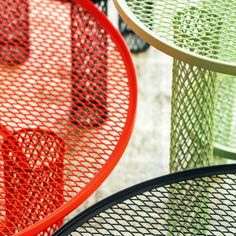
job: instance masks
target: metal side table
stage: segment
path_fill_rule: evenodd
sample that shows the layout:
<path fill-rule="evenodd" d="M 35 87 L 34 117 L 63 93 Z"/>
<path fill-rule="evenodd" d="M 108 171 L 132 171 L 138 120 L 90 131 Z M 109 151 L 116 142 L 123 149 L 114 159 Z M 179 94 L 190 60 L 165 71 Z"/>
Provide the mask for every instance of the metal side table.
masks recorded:
<path fill-rule="evenodd" d="M 123 39 L 104 14 L 89 0 L 62 1 L 36 0 L 10 0 L 1 2 L 0 9 L 1 22 L 0 32 L 0 139 L 0 235 L 51 235 L 57 228 L 63 224 L 63 218 L 90 196 L 108 176 L 121 158 L 131 135 L 135 119 L 137 91 L 135 70 L 130 53 Z"/>
<path fill-rule="evenodd" d="M 174 58 L 173 69 L 171 131 L 171 160 L 170 168 L 172 172 L 180 170 L 203 166 L 213 163 L 213 146 L 215 155 L 236 159 L 236 134 L 235 130 L 236 124 L 236 101 L 235 97 L 236 89 L 236 48 L 236 0 L 223 1 L 219 0 L 144 0 L 141 4 L 139 0 L 114 0 L 116 6 L 121 16 L 132 29 L 141 37 L 149 43 Z M 152 12 L 146 13 L 152 6 Z"/>
<path fill-rule="evenodd" d="M 204 168 L 181 172 L 154 179 L 137 185 L 120 192 L 100 202 L 89 208 L 71 220 L 52 236 L 82 235 L 86 236 L 103 235 L 123 236 L 130 235 L 168 235 L 172 236 L 211 235 L 220 235 L 224 236 L 236 234 L 236 221 L 235 217 L 236 213 L 236 198 L 235 194 L 236 188 L 236 165 L 228 165 L 223 166 L 207 167 Z"/>

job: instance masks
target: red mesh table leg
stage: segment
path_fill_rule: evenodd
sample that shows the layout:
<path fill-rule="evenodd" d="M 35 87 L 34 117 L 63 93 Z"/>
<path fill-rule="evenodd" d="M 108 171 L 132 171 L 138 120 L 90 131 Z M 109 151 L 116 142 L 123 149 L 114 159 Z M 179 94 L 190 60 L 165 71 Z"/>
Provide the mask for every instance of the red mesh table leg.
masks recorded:
<path fill-rule="evenodd" d="M 72 21 L 71 26 L 72 36 L 71 40 L 72 46 L 72 106 L 71 119 L 73 124 L 77 124 L 81 126 L 98 126 L 102 124 L 106 118 L 107 114 L 107 47 L 107 36 L 104 30 L 94 21 L 91 26 L 91 21 L 84 21 L 84 13 L 78 5 L 78 4 L 71 2 L 71 17 Z M 99 62 L 96 65 L 90 57 L 97 57 Z M 81 39 L 84 34 L 87 30 L 87 38 L 82 40 Z M 94 47 L 91 47 L 90 42 L 94 42 Z M 96 30 L 93 30 L 95 26 Z"/>
<path fill-rule="evenodd" d="M 122 38 L 103 13 L 89 0 L 29 0 L 29 29 L 30 53 L 28 58 L 22 63 L 12 66 L 0 63 L 0 125 L 4 125 L 9 132 L 0 134 L 0 226 L 4 236 L 8 234 L 13 235 L 17 232 L 21 235 L 50 235 L 54 230 L 69 213 L 85 201 L 98 187 L 113 169 L 119 160 L 128 142 L 133 127 L 136 108 L 136 77 L 131 57 Z M 46 151 L 40 150 L 39 140 L 49 143 L 55 143 L 55 148 Z M 12 21 L 11 12 L 11 6 L 6 4 L 4 8 L 9 21 Z M 23 14 L 23 9 L 19 8 L 18 15 Z M 60 146 L 61 138 L 66 143 Z M 61 146 L 65 146 L 65 154 Z"/>
<path fill-rule="evenodd" d="M 0 16 L 1 20 L 0 27 L 0 63 L 12 66 L 25 62 L 29 55 L 29 15 L 28 17 L 29 11 L 29 4 L 28 0 L 14 1 L 16 0 L 5 0 L 1 1 L 0 10 Z"/>
<path fill-rule="evenodd" d="M 35 219 L 35 213 L 38 219 L 47 216 L 47 214 L 62 205 L 64 201 L 63 192 L 64 187 L 63 172 L 63 157 L 65 153 L 64 141 L 53 132 L 37 129 L 22 129 L 5 138 L 2 146 L 2 150 L 5 166 L 4 171 L 6 207 L 6 221 L 4 235 L 9 235 L 34 223 L 31 219 Z M 12 150 L 12 139 L 17 140 L 18 142 L 18 146 L 21 150 L 17 151 Z M 20 151 L 24 153 L 25 160 L 19 159 L 23 157 L 18 155 Z M 53 226 L 54 230 L 62 224 L 62 222 L 58 222 L 58 224 Z"/>

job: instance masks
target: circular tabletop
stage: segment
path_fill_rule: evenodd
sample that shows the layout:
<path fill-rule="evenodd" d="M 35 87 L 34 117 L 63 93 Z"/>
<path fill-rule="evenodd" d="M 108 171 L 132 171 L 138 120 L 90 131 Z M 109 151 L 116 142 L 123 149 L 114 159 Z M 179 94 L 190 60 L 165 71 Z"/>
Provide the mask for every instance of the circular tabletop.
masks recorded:
<path fill-rule="evenodd" d="M 89 0 L 60 0 L 11 0 L 2 2 L 0 6 L 0 15 L 1 19 L 0 34 L 0 138 L 0 235 L 50 235 L 63 224 L 63 218 L 85 201 L 100 185 L 112 171 L 121 157 L 127 145 L 133 129 L 135 118 L 137 99 L 137 87 L 135 70 L 131 55 L 122 37 L 105 15 Z"/>
<path fill-rule="evenodd" d="M 231 217 L 236 214 L 235 203 L 236 198 L 234 192 L 236 187 L 235 183 L 236 179 L 236 165 L 220 165 L 186 171 L 164 176 L 147 181 L 129 188 L 113 195 L 92 206 L 72 219 L 59 229 L 53 236 L 61 236 L 78 235 L 82 236 L 105 235 L 121 236 L 124 235 L 199 235 L 235 235 L 236 231 L 235 224 L 235 217 Z"/>
<path fill-rule="evenodd" d="M 205 68 L 214 71 L 229 74 L 236 75 L 236 0 L 230 0 L 225 1 L 221 0 L 133 0 L 114 0 L 117 9 L 122 17 L 126 22 L 136 33 L 153 46 L 175 58 L 191 64 Z"/>

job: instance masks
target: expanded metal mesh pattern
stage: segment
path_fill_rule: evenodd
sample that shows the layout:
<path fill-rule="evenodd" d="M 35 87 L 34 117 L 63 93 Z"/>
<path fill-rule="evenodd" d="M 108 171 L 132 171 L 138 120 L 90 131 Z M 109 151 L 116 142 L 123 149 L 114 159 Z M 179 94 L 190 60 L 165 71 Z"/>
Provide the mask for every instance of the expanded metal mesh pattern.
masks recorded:
<path fill-rule="evenodd" d="M 173 71 L 172 101 L 171 144 L 171 155 L 170 168 L 172 172 L 186 169 L 208 165 L 211 163 L 211 159 L 213 155 L 213 134 L 216 90 L 217 86 L 216 73 L 176 60 L 174 60 Z M 221 27 L 221 20 L 212 12 L 193 8 L 181 12 L 177 12 L 173 20 L 175 33 L 174 38 L 179 46 L 188 48 L 195 52 L 200 53 L 211 51 L 213 56 L 213 49 L 210 45 L 214 44 L 214 54 L 217 55 L 218 51 L 218 47 L 216 47 L 216 42 L 219 38 L 213 37 L 215 32 L 212 32 L 212 27 L 220 31 Z M 182 43 L 179 41 L 180 35 L 184 35 Z M 204 43 L 203 40 L 207 37 L 208 41 Z"/>
<path fill-rule="evenodd" d="M 119 20 L 118 25 L 119 23 L 119 29 L 121 33 L 125 39 L 129 48 L 132 53 L 140 53 L 145 51 L 151 46 L 143 40 L 132 31 L 122 19 L 119 15 Z"/>
<path fill-rule="evenodd" d="M 138 53 L 146 51 L 150 46 L 149 44 L 144 41 L 132 31 L 120 17 L 119 16 L 118 24 L 119 30 L 125 39 L 127 44 L 129 48 L 132 53 Z M 92 0 L 93 4 L 94 3 L 106 14 L 108 13 L 107 2 L 107 0 Z"/>
<path fill-rule="evenodd" d="M 1 2 L 0 11 L 1 17 L 0 36 L 0 155 L 0 234 L 5 236 L 14 234 L 43 219 L 78 194 L 84 191 L 88 184 L 100 173 L 108 174 L 117 162 L 128 140 L 132 128 L 136 99 L 136 87 L 135 76 L 130 56 L 116 32 L 105 18 L 99 19 L 100 14 L 90 2 L 82 1 L 80 5 L 72 1 L 36 0 L 9 0 Z M 49 235 L 62 224 L 63 213 L 61 211 L 53 225 L 39 235 Z M 83 197 L 95 190 L 95 186 L 91 185 Z M 103 179 L 96 179 L 95 184 L 100 183 Z M 85 8 L 86 3 L 89 7 Z"/>
<path fill-rule="evenodd" d="M 236 210 L 235 206 L 236 202 L 236 175 L 235 166 L 229 171 L 222 171 L 220 168 L 224 169 L 222 165 L 215 174 L 214 167 L 208 168 L 200 171 L 196 170 L 164 177 L 141 184 L 117 194 L 95 205 L 75 218 L 54 235 L 64 235 L 87 235 L 125 235 L 170 235 L 177 236 L 206 235 L 213 236 L 217 235 L 226 236 L 232 236 L 236 234 Z"/>
<path fill-rule="evenodd" d="M 236 127 L 236 78 L 231 76 L 219 75 L 217 79 L 219 80 L 219 86 L 217 90 L 217 103 L 215 115 L 215 130 L 214 139 L 215 147 L 219 150 L 215 150 L 215 153 L 223 157 L 227 157 L 236 158 L 236 131 L 235 133 Z M 229 147 L 230 149 L 230 156 L 226 156 L 224 152 L 228 152 Z"/>
<path fill-rule="evenodd" d="M 193 66 L 177 60 L 174 61 L 173 78 L 172 109 L 171 120 L 171 153 L 170 168 L 171 172 L 174 172 L 182 170 L 205 166 L 212 164 L 213 148 L 213 134 L 212 129 L 214 121 L 215 96 L 216 92 L 216 74 L 212 72 Z"/>
<path fill-rule="evenodd" d="M 201 55 L 206 56 L 210 58 L 217 59 L 227 62 L 236 63 L 236 4 L 235 0 L 227 0 L 229 1 L 221 0 L 173 0 L 143 0 L 141 5 L 139 0 L 126 0 L 127 4 L 136 17 L 157 36 L 169 44 L 173 44 L 190 52 L 194 52 Z M 180 31 L 176 33 L 175 25 L 173 27 L 173 21 L 180 12 L 185 12 L 185 20 L 189 21 L 189 25 L 185 28 L 186 32 Z M 221 18 L 221 29 L 219 32 L 219 25 L 215 24 L 215 18 Z M 199 18 L 198 24 L 193 25 L 192 18 Z M 185 34 L 191 31 L 191 38 L 187 39 Z M 181 24 L 181 18 L 179 19 L 175 19 L 176 24 Z M 152 6 L 152 14 L 150 14 L 146 11 Z M 197 52 L 192 45 L 192 41 L 198 48 Z M 194 27 L 197 33 L 196 34 L 190 30 Z M 217 55 L 214 51 L 218 51 Z M 183 44 L 184 40 L 187 43 Z"/>

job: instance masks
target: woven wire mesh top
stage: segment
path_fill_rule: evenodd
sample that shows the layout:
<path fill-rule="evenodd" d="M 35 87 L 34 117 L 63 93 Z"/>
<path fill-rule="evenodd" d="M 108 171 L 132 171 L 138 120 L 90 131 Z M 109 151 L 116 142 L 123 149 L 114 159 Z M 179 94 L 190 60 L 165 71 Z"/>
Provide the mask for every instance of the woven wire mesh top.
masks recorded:
<path fill-rule="evenodd" d="M 120 36 L 101 13 L 89 2 L 84 0 L 79 4 L 72 1 L 44 0 L 9 0 L 1 2 L 0 11 L 1 16 L 0 35 L 0 155 L 0 235 L 11 235 L 24 229 L 45 218 L 86 189 L 86 193 L 82 198 L 88 197 L 110 172 L 120 157 L 128 141 L 132 129 L 136 102 L 136 80 L 133 65 L 129 53 Z M 43 235 L 49 235 L 62 224 L 59 217 L 63 217 L 63 211 L 53 218 L 55 224 Z M 75 208 L 80 202 L 79 198 L 73 202 Z M 86 188 L 96 177 L 96 183 Z M 29 230 L 28 235 L 32 235 Z"/>
<path fill-rule="evenodd" d="M 128 15 L 139 27 L 143 28 L 143 26 L 150 30 L 155 38 L 172 47 L 178 48 L 176 49 L 174 55 L 180 54 L 183 50 L 193 57 L 204 56 L 206 61 L 213 59 L 222 64 L 231 64 L 234 68 L 235 74 L 236 60 L 236 0 L 230 0 L 227 1 L 223 0 L 145 0 L 141 1 L 137 0 L 115 0 Z M 130 15 L 127 9 L 130 9 L 134 15 Z M 185 60 L 190 60 L 187 56 Z M 140 25 L 141 21 L 144 25 Z M 163 46 L 159 49 L 163 50 Z M 168 50 L 174 50 L 169 48 Z M 179 59 L 184 59 L 183 57 Z"/>
<path fill-rule="evenodd" d="M 53 236 L 66 235 L 94 235 L 112 235 L 116 236 L 125 235 L 174 235 L 190 236 L 193 235 L 211 235 L 232 236 L 236 234 L 236 222 L 235 218 L 236 214 L 236 165 L 230 166 L 221 166 L 189 171 L 163 177 L 141 184 L 117 194 L 95 205 L 76 217 L 55 234 Z"/>

